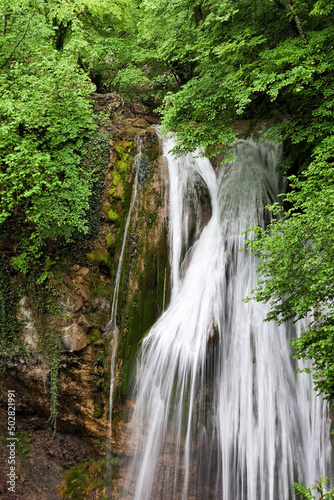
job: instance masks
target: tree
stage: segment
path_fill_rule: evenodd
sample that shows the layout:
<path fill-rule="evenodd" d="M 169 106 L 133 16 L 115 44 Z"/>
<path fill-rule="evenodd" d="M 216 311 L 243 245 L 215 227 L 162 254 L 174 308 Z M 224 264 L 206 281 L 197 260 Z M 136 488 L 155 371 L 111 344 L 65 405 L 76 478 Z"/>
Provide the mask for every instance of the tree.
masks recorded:
<path fill-rule="evenodd" d="M 33 258 L 40 257 L 47 241 L 57 241 L 60 237 L 68 241 L 76 231 L 87 232 L 86 214 L 93 178 L 92 172 L 88 172 L 82 159 L 84 141 L 95 128 L 91 97 L 94 87 L 75 59 L 65 51 L 57 50 L 54 45 L 57 29 L 53 18 L 50 22 L 49 2 L 32 1 L 24 4 L 14 1 L 1 1 L 0 56 L 0 86 L 1 90 L 0 107 L 1 124 L 0 129 L 0 225 L 19 229 L 16 255 L 12 261 L 21 271 L 26 272 Z"/>
<path fill-rule="evenodd" d="M 164 111 L 164 122 L 165 128 L 178 130 L 184 152 L 197 146 L 208 147 L 231 140 L 234 119 L 249 118 L 253 120 L 266 118 L 276 124 L 272 129 L 272 137 L 280 137 L 286 142 L 286 155 L 285 168 L 309 162 L 309 158 L 315 146 L 332 131 L 331 115 L 333 79 L 333 51 L 327 51 L 333 40 L 333 13 L 322 11 L 318 2 L 295 2 L 294 13 L 298 12 L 298 23 L 303 25 L 303 35 L 307 40 L 301 36 L 286 2 L 266 0 L 260 3 L 248 1 L 201 2 L 203 18 L 192 30 L 195 42 L 187 44 L 187 38 L 182 42 L 183 51 L 176 51 L 179 56 L 192 61 L 195 66 L 192 77 L 176 92 L 167 96 Z M 168 57 L 173 57 L 175 43 L 170 43 L 171 53 Z"/>

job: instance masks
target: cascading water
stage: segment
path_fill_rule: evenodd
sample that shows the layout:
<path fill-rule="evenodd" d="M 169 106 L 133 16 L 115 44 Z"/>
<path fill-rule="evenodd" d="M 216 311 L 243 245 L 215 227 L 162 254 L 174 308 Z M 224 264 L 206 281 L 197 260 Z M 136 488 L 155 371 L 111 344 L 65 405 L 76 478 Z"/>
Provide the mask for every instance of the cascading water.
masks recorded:
<path fill-rule="evenodd" d="M 274 200 L 282 187 L 275 169 L 280 157 L 279 146 L 240 141 L 236 150 L 237 161 L 222 166 L 217 177 L 208 159 L 190 156 L 176 160 L 168 153 L 175 143 L 171 137 L 164 141 L 164 153 L 167 158 L 170 178 L 170 216 L 172 292 L 170 305 L 143 340 L 138 360 L 135 408 L 132 420 L 132 443 L 134 458 L 129 466 L 125 486 L 125 497 L 137 500 L 216 500 L 291 500 L 294 496 L 291 485 L 294 480 L 309 484 L 329 472 L 331 463 L 330 424 L 327 405 L 314 393 L 310 375 L 295 375 L 296 364 L 291 359 L 290 339 L 302 325 L 278 327 L 274 322 L 263 322 L 268 308 L 253 301 L 246 304 L 242 301 L 256 284 L 255 260 L 247 253 L 238 251 L 244 246 L 243 230 L 254 225 L 265 225 L 266 212 L 263 207 Z M 211 218 L 201 232 L 197 226 L 193 245 L 189 246 L 188 210 L 185 202 L 190 179 L 196 170 L 205 183 L 211 199 Z"/>

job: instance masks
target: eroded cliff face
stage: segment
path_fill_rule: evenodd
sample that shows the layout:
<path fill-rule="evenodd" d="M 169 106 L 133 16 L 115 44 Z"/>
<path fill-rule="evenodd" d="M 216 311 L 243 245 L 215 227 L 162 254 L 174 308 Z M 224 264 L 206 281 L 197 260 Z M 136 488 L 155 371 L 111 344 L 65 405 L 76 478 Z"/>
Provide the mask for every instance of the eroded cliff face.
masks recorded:
<path fill-rule="evenodd" d="M 1 435 L 0 461 L 4 466 L 0 481 L 0 498 L 56 499 L 61 498 L 102 498 L 108 496 L 106 483 L 107 467 L 105 455 L 109 429 L 110 348 L 112 341 L 108 328 L 113 287 L 136 168 L 138 166 L 138 191 L 125 249 L 124 263 L 122 271 L 118 322 L 121 334 L 117 361 L 116 420 L 122 420 L 121 404 L 125 400 L 131 385 L 131 370 L 138 343 L 161 312 L 168 297 L 167 219 L 165 190 L 166 170 L 164 163 L 159 158 L 159 144 L 157 135 L 145 118 L 124 107 L 121 98 L 114 94 L 96 96 L 97 110 L 106 112 L 110 119 L 103 120 L 102 133 L 109 152 L 103 180 L 100 173 L 99 188 L 104 195 L 91 204 L 95 219 L 92 225 L 96 230 L 89 243 L 74 245 L 57 263 L 48 284 L 53 294 L 50 307 L 43 303 L 43 297 L 37 298 L 26 283 L 21 285 L 13 310 L 20 325 L 19 344 L 7 361 L 3 377 L 0 409 Z M 16 482 L 15 495 L 8 491 L 6 472 L 8 450 L 6 446 L 7 408 L 7 390 L 15 390 L 16 411 Z M 49 417 L 58 401 L 56 429 L 54 433 Z M 112 448 L 112 474 L 118 470 L 119 464 Z M 94 147 L 94 153 L 85 160 L 95 162 L 99 154 L 98 146 Z M 135 160 L 139 142 L 143 153 L 137 164 Z M 55 383 L 55 369 L 58 375 Z"/>

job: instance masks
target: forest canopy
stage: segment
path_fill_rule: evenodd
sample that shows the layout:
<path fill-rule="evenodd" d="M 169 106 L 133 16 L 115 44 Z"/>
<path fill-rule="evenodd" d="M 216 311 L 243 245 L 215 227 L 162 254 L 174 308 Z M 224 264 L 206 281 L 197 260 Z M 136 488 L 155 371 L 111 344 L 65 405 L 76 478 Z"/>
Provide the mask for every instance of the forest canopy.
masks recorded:
<path fill-rule="evenodd" d="M 334 394 L 333 246 L 333 226 L 334 196 L 333 183 L 334 133 L 333 114 L 334 98 L 334 4 L 325 0 L 221 0 L 202 1 L 184 0 L 57 0 L 0 0 L 0 150 L 0 224 L 4 230 L 18 233 L 12 261 L 16 268 L 25 273 L 35 260 L 44 259 L 48 241 L 71 240 L 74 234 L 87 232 L 87 213 L 94 180 L 94 171 L 88 171 L 82 160 L 85 142 L 97 127 L 91 97 L 96 88 L 101 92 L 120 91 L 127 100 L 136 96 L 159 107 L 164 130 L 176 130 L 180 139 L 178 153 L 190 151 L 199 146 L 212 155 L 225 150 L 235 137 L 234 123 L 238 119 L 267 122 L 266 136 L 284 143 L 284 159 L 280 170 L 290 176 L 290 186 L 283 215 L 279 221 L 274 220 L 267 230 L 255 229 L 255 238 L 247 246 L 260 257 L 260 280 L 254 298 L 273 304 L 269 318 L 281 321 L 294 320 L 316 311 L 308 331 L 294 342 L 297 356 L 314 358 L 317 387 L 330 399 Z"/>

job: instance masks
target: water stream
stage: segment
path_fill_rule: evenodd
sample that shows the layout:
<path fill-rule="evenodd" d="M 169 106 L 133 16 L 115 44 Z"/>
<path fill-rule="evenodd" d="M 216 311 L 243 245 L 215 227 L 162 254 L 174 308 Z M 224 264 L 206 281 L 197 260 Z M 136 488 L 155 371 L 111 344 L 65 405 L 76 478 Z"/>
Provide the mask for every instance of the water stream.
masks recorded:
<path fill-rule="evenodd" d="M 170 247 L 172 283 L 171 303 L 144 339 L 138 358 L 131 445 L 135 455 L 129 466 L 125 486 L 125 497 L 137 500 L 290 500 L 294 498 L 291 482 L 298 481 L 308 485 L 331 471 L 330 423 L 328 407 L 313 391 L 311 377 L 294 373 L 297 367 L 291 356 L 290 338 L 303 329 L 303 324 L 278 326 L 273 322 L 262 322 L 269 308 L 253 301 L 246 304 L 242 301 L 256 285 L 255 260 L 247 253 L 238 251 L 244 246 L 243 230 L 254 225 L 265 226 L 269 216 L 264 206 L 274 200 L 284 186 L 275 168 L 281 157 L 280 146 L 242 141 L 238 143 L 236 153 L 237 161 L 221 166 L 216 174 L 207 158 L 197 158 L 191 155 L 175 160 L 169 152 L 175 143 L 172 137 L 164 140 L 163 149 L 168 163 L 170 186 Z M 186 202 L 190 178 L 194 179 L 194 171 L 203 179 L 211 200 L 211 216 L 204 228 L 198 227 L 191 246 L 189 232 L 189 206 Z"/>
<path fill-rule="evenodd" d="M 135 158 L 135 174 L 130 203 L 123 235 L 122 245 L 117 267 L 111 309 L 111 317 L 107 328 L 112 334 L 111 363 L 111 380 L 110 387 L 109 410 L 110 430 L 111 428 L 114 383 L 115 377 L 115 363 L 118 346 L 118 339 L 119 333 L 117 325 L 117 307 L 119 295 L 120 283 L 123 261 L 131 219 L 131 217 L 137 195 L 138 181 L 138 169 L 141 159 L 141 143 L 139 138 L 137 145 L 137 154 Z"/>

